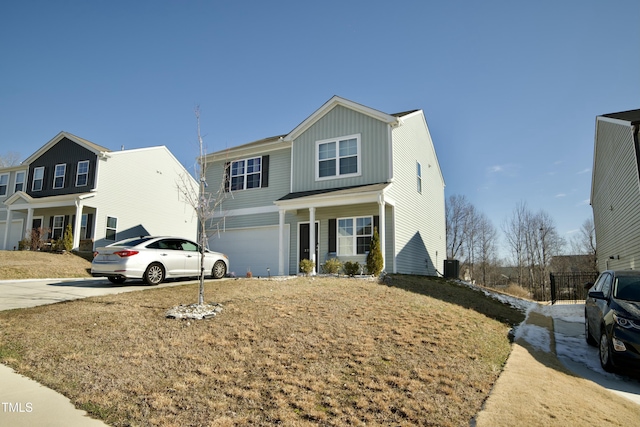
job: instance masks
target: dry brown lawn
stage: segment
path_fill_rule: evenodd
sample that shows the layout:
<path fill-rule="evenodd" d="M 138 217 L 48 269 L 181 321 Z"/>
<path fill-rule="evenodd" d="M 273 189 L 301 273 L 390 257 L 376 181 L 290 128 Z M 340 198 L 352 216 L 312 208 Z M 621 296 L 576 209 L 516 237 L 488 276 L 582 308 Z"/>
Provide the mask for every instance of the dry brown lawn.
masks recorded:
<path fill-rule="evenodd" d="M 91 262 L 80 256 L 70 253 L 59 254 L 55 253 L 34 251 L 0 251 L 0 280 L 15 279 L 63 278 L 90 277 Z"/>
<path fill-rule="evenodd" d="M 316 425 L 413 425 L 468 426 L 483 404 L 503 368 L 511 347 L 507 336 L 511 326 L 523 320 L 523 314 L 467 288 L 431 278 L 394 276 L 391 286 L 356 279 L 300 278 L 284 281 L 245 279 L 206 282 L 206 299 L 223 304 L 225 310 L 216 318 L 201 321 L 169 320 L 164 315 L 168 308 L 197 299 L 197 284 L 113 295 L 0 313 L 0 361 L 69 397 L 77 406 L 115 426 L 137 426 Z"/>

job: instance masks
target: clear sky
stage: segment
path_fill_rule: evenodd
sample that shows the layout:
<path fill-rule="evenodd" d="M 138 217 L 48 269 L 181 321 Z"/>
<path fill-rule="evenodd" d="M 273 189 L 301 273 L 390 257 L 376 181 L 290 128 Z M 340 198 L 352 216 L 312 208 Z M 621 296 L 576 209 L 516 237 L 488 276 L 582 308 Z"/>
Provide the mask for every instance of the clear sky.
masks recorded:
<path fill-rule="evenodd" d="M 202 133 L 209 152 L 271 136 L 287 133 L 334 95 L 389 113 L 421 108 L 425 113 L 446 183 L 446 195 L 463 194 L 480 211 L 487 215 L 499 230 L 521 200 L 534 212 L 543 209 L 552 216 L 561 235 L 569 238 L 591 214 L 589 201 L 596 115 L 640 108 L 640 0 L 436 1 L 176 1 L 23 1 L 0 2 L 0 155 L 13 150 L 24 159 L 63 130 L 114 150 L 166 145 L 191 172 L 198 151 L 194 107 L 200 105 Z"/>

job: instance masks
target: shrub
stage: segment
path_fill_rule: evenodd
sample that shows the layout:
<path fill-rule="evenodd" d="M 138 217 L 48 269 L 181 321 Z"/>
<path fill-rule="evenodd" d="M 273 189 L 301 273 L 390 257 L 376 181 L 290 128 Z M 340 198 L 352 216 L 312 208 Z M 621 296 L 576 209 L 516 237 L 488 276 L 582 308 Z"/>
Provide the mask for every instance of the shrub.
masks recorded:
<path fill-rule="evenodd" d="M 315 262 L 314 262 L 309 259 L 304 259 L 300 261 L 300 271 L 304 273 L 308 276 L 313 271 L 315 266 Z"/>
<path fill-rule="evenodd" d="M 367 254 L 366 261 L 366 266 L 369 273 L 374 276 L 378 276 L 381 272 L 383 268 L 383 260 L 379 237 L 378 233 L 377 228 L 374 227 L 369 253 Z"/>
<path fill-rule="evenodd" d="M 31 244 L 30 239 L 26 238 L 21 240 L 20 240 L 18 244 L 18 250 L 22 251 L 27 250 L 28 250 L 31 248 Z"/>
<path fill-rule="evenodd" d="M 342 263 L 339 259 L 335 258 L 331 258 L 326 261 L 325 262 L 322 268 L 323 268 L 323 272 L 327 274 L 338 274 L 342 267 Z"/>
<path fill-rule="evenodd" d="M 343 267 L 345 274 L 351 277 L 352 277 L 360 273 L 361 267 L 359 263 L 357 262 L 348 261 L 344 263 L 344 267 Z"/>
<path fill-rule="evenodd" d="M 72 251 L 73 245 L 73 235 L 72 228 L 70 224 L 67 224 L 62 240 L 61 245 L 63 250 L 65 250 L 68 252 Z"/>

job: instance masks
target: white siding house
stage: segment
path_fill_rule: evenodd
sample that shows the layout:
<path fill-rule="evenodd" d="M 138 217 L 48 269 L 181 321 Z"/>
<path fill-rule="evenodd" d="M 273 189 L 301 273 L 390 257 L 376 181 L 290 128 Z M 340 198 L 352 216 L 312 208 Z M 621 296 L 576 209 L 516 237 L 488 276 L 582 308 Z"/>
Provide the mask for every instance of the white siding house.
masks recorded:
<path fill-rule="evenodd" d="M 640 121 L 640 109 L 603 115 L 596 118 L 593 171 L 592 176 L 591 203 L 593 211 L 597 250 L 597 264 L 600 271 L 608 269 L 640 269 L 640 194 L 640 146 L 638 140 Z"/>
<path fill-rule="evenodd" d="M 178 185 L 184 181 L 197 189 L 197 183 L 165 146 L 119 151 L 113 151 L 66 132 L 61 132 L 18 166 L 0 169 L 0 176 L 7 176 L 8 188 L 0 188 L 0 249 L 12 250 L 17 247 L 19 241 L 30 236 L 33 230 L 39 230 L 44 240 L 60 239 L 68 223 L 72 227 L 75 249 L 87 251 L 126 238 L 141 235 L 175 235 L 195 240 L 197 232 L 197 219 L 192 208 L 179 197 Z"/>
<path fill-rule="evenodd" d="M 364 265 L 374 228 L 379 232 L 386 272 L 438 275 L 446 252 L 444 198 L 444 182 L 425 118 L 421 110 L 395 114 L 389 114 L 334 96 L 289 133 L 206 155 L 208 188 L 219 188 L 222 180 L 226 189 L 225 196 L 208 229 L 210 248 L 229 254 L 234 273 L 242 276 L 249 270 L 254 275 L 281 274 L 297 274 L 300 260 L 313 259 L 319 267 L 328 259 L 336 257 L 342 261 L 356 261 Z"/>

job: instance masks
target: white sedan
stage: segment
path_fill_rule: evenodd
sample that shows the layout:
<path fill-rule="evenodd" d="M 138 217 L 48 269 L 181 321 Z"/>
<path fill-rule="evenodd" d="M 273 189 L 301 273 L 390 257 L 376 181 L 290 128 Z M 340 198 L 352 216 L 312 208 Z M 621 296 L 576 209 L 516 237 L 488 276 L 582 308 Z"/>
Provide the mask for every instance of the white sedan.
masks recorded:
<path fill-rule="evenodd" d="M 158 285 L 167 278 L 188 277 L 200 277 L 201 255 L 199 245 L 187 239 L 176 237 L 160 237 L 144 236 L 120 241 L 104 247 L 97 248 L 94 254 L 91 271 L 92 275 L 98 277 L 106 277 L 113 283 L 119 284 L 123 283 L 128 279 L 143 279 L 148 285 Z M 229 269 L 229 261 L 226 255 L 204 249 L 204 275 L 218 279 L 224 277 Z"/>

